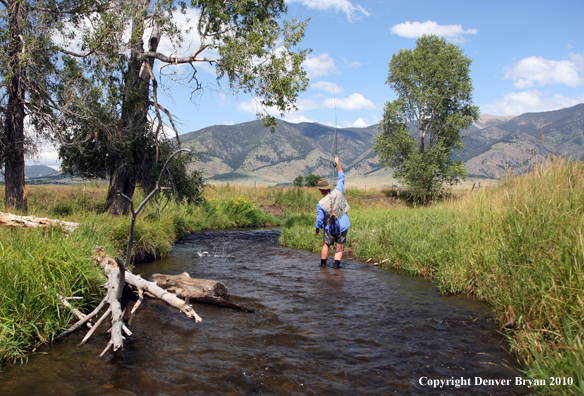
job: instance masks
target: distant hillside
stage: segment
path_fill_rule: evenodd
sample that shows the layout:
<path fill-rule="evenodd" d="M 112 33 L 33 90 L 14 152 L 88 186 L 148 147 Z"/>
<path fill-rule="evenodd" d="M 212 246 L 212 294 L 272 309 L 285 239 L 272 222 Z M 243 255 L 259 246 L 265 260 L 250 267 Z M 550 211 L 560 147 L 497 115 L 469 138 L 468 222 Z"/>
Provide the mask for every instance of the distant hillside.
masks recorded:
<path fill-rule="evenodd" d="M 274 135 L 259 120 L 241 124 L 213 126 L 180 136 L 181 142 L 199 154 L 200 158 L 193 166 L 204 169 L 208 178 L 219 181 L 290 183 L 298 175 L 316 174 L 327 175 L 331 173 L 331 151 L 333 146 L 334 128 L 315 123 L 294 124 L 279 120 Z M 528 113 L 518 116 L 496 116 L 486 115 L 462 132 L 466 148 L 454 154 L 454 158 L 463 160 L 470 176 L 474 178 L 501 178 L 509 170 L 516 172 L 528 169 L 536 161 L 552 153 L 584 159 L 584 103 L 570 108 L 540 113 Z M 348 177 L 352 180 L 366 180 L 376 178 L 386 184 L 393 183 L 391 172 L 381 166 L 373 151 L 374 137 L 378 132 L 377 125 L 364 128 L 338 128 L 338 153 Z M 411 126 L 413 136 L 417 136 L 417 131 Z"/>
<path fill-rule="evenodd" d="M 40 178 L 60 174 L 60 172 L 50 167 L 43 165 L 25 165 L 25 178 L 28 179 Z M 0 172 L 0 182 L 4 182 L 4 174 Z"/>
<path fill-rule="evenodd" d="M 192 148 L 201 158 L 193 167 L 204 168 L 208 177 L 217 180 L 226 180 L 239 178 L 243 175 L 266 181 L 279 182 L 291 182 L 297 175 L 306 175 L 310 173 L 324 175 L 330 174 L 332 169 L 331 156 L 333 146 L 334 128 L 315 123 L 304 123 L 294 124 L 283 121 L 278 121 L 275 134 L 271 134 L 269 129 L 264 127 L 260 120 L 230 126 L 224 125 L 214 126 L 180 136 L 182 145 Z M 382 167 L 375 158 L 372 148 L 375 136 L 378 132 L 376 125 L 365 128 L 348 128 L 338 129 L 338 155 L 342 160 L 345 172 L 363 175 L 374 172 Z"/>
<path fill-rule="evenodd" d="M 520 172 L 531 167 L 533 163 L 553 153 L 557 155 L 570 156 L 579 159 L 584 159 L 584 103 L 575 106 L 554 111 L 535 113 L 527 113 L 513 118 L 508 121 L 495 124 L 466 135 L 464 141 L 466 147 L 454 156 L 464 161 L 469 175 L 477 177 L 498 178 L 505 175 L 507 171 Z"/>

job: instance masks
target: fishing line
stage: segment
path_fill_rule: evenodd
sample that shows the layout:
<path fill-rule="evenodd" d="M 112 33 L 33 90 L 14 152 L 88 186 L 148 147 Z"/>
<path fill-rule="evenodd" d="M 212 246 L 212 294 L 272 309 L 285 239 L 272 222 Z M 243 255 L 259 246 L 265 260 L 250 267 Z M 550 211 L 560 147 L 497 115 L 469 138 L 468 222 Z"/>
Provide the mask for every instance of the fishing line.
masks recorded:
<path fill-rule="evenodd" d="M 327 68 L 329 73 L 329 77 L 331 81 L 331 87 L 333 96 L 334 112 L 335 128 L 333 141 L 331 149 L 331 155 L 332 167 L 331 172 L 328 178 L 331 182 L 331 184 L 336 185 L 335 177 L 336 165 L 334 162 L 334 159 L 337 155 L 338 146 L 337 127 L 337 117 L 336 102 L 336 98 L 333 79 L 332 78 L 332 74 L 327 64 Z M 337 180 L 338 178 L 338 171 L 337 173 Z"/>

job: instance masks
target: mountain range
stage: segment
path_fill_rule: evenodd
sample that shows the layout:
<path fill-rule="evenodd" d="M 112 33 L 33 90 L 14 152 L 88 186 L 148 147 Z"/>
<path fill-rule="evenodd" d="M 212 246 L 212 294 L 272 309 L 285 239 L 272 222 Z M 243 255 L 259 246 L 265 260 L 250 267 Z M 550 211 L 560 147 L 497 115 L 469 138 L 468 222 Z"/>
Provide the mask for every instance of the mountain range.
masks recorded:
<path fill-rule="evenodd" d="M 27 180 L 39 178 L 43 178 L 49 176 L 53 176 L 60 175 L 60 171 L 54 169 L 45 165 L 25 165 L 25 179 Z M 0 182 L 4 182 L 4 174 L 0 172 Z"/>
<path fill-rule="evenodd" d="M 289 183 L 299 175 L 317 174 L 325 176 L 332 173 L 331 159 L 334 148 L 335 128 L 315 123 L 290 123 L 279 120 L 274 135 L 259 120 L 233 125 L 218 125 L 181 135 L 181 144 L 199 154 L 199 159 L 192 167 L 203 169 L 210 180 L 244 183 Z M 584 159 L 584 103 L 575 106 L 554 111 L 535 113 L 527 113 L 517 116 L 498 116 L 484 115 L 470 127 L 462 132 L 465 148 L 453 154 L 453 158 L 463 160 L 470 178 L 499 179 L 509 171 L 520 172 L 529 168 L 544 157 L 553 154 Z M 337 152 L 348 178 L 355 180 L 389 183 L 395 182 L 391 176 L 391 171 L 381 165 L 373 150 L 375 135 L 380 132 L 376 125 L 363 128 L 338 128 L 337 133 Z M 415 137 L 418 132 L 412 129 L 412 133 Z"/>

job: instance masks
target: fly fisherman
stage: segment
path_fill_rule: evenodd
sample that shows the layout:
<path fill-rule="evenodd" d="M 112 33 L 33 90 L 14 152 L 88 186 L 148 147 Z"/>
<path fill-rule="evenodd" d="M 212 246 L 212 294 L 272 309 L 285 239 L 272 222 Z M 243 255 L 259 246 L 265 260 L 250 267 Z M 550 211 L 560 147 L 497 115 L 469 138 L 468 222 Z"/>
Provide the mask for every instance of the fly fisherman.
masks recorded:
<path fill-rule="evenodd" d="M 323 245 L 321 253 L 321 267 L 325 267 L 328 258 L 330 246 L 336 243 L 336 249 L 334 257 L 334 264 L 333 268 L 339 268 L 343 254 L 343 250 L 346 239 L 347 232 L 350 225 L 349 218 L 347 213 L 350 208 L 343 194 L 344 190 L 345 175 L 341 167 L 338 156 L 335 156 L 335 162 L 338 172 L 338 181 L 334 189 L 331 190 L 332 186 L 326 179 L 322 178 L 318 181 L 317 187 L 324 196 L 317 205 L 317 214 L 315 235 L 318 235 L 321 228 L 324 228 L 323 237 Z"/>

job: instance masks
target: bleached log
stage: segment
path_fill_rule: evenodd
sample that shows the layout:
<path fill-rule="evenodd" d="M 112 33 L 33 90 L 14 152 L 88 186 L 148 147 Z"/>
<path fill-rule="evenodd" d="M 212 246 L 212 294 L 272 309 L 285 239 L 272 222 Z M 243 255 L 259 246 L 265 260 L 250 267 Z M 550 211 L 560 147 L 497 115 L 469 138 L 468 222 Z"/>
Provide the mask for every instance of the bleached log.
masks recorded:
<path fill-rule="evenodd" d="M 142 289 L 151 294 L 157 298 L 178 309 L 188 317 L 194 319 L 197 323 L 202 321 L 202 317 L 198 316 L 192 307 L 176 296 L 160 287 L 155 282 L 150 282 L 140 277 L 135 275 L 128 271 L 126 271 L 126 282 L 131 285 L 139 289 Z"/>
<path fill-rule="evenodd" d="M 62 226 L 68 233 L 73 231 L 81 225 L 78 223 L 64 221 L 33 216 L 20 216 L 8 213 L 0 213 L 0 225 L 31 228 L 43 228 L 55 226 Z"/>
<path fill-rule="evenodd" d="M 240 310 L 247 312 L 254 312 L 254 310 L 249 308 L 243 307 L 228 301 L 229 297 L 229 293 L 227 288 L 223 283 L 205 279 L 191 278 L 188 273 L 184 272 L 179 275 L 153 274 L 150 279 L 159 286 L 174 294 L 178 297 L 189 301 L 193 300 L 197 302 L 210 304 Z"/>
<path fill-rule="evenodd" d="M 108 300 L 110 305 L 112 318 L 111 320 L 112 324 L 111 331 L 111 340 L 113 344 L 113 351 L 115 352 L 123 347 L 123 340 L 125 339 L 122 334 L 123 316 L 120 301 L 118 297 L 119 293 L 118 289 L 119 285 L 119 271 L 113 269 L 108 276 L 108 283 L 106 287 L 108 288 Z"/>
<path fill-rule="evenodd" d="M 150 280 L 154 282 L 159 286 L 178 295 L 179 293 L 183 298 L 188 297 L 193 299 L 207 297 L 218 297 L 228 301 L 229 297 L 229 293 L 227 288 L 223 283 L 205 279 L 191 278 L 188 273 L 184 272 L 179 275 L 155 274 L 151 275 Z"/>

